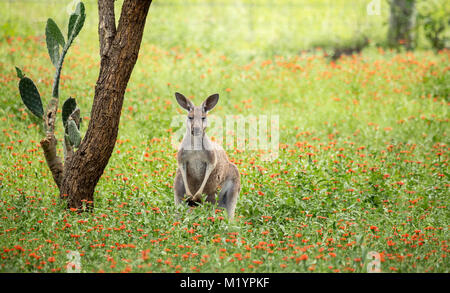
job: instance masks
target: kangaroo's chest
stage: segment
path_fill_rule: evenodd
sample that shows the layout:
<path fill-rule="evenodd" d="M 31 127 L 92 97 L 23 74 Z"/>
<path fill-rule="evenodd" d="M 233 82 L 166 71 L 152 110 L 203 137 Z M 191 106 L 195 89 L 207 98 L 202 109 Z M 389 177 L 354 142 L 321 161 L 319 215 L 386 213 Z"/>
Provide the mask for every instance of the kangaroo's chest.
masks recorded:
<path fill-rule="evenodd" d="M 205 175 L 206 169 L 206 162 L 204 154 L 202 152 L 194 151 L 188 151 L 188 152 L 185 157 L 187 173 L 188 177 L 195 180 L 196 181 L 202 181 Z"/>
<path fill-rule="evenodd" d="M 202 181 L 205 175 L 206 169 L 206 163 L 201 161 L 188 161 L 187 164 L 187 172 L 189 177 L 196 180 L 197 181 Z"/>

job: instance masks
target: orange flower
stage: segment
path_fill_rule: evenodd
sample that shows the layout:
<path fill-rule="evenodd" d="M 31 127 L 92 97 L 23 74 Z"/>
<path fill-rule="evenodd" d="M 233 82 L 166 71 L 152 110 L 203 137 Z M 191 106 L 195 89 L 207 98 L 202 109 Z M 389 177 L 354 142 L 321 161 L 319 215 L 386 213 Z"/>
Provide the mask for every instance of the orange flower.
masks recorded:
<path fill-rule="evenodd" d="M 301 261 L 306 261 L 308 259 L 308 255 L 304 254 L 299 257 L 295 259 L 296 263 L 299 263 Z"/>

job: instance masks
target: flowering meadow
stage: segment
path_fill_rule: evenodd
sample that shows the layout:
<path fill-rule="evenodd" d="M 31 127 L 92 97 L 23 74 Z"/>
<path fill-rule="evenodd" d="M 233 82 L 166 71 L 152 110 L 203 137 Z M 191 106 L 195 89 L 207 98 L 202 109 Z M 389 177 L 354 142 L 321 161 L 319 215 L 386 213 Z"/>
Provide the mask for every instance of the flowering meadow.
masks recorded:
<path fill-rule="evenodd" d="M 304 50 L 268 53 L 272 49 L 247 51 L 243 43 L 221 43 L 227 47 L 184 42 L 174 43 L 157 37 L 176 19 L 158 23 L 171 7 L 152 6 L 138 60 L 127 88 L 118 137 L 112 156 L 96 188 L 93 212 L 78 213 L 67 209 L 52 178 L 39 143 L 43 135 L 41 128 L 22 104 L 17 87 L 16 65 L 36 83 L 46 104 L 51 94 L 53 69 L 45 47 L 44 24 L 37 22 L 35 32 L 29 24 L 23 34 L 16 26 L 13 35 L 0 40 L 0 272 L 63 272 L 78 268 L 82 272 L 265 272 L 367 272 L 377 270 L 384 272 L 449 272 L 449 137 L 450 50 L 435 52 L 424 49 L 413 52 L 393 51 L 372 44 L 359 55 L 343 56 L 332 63 L 319 48 L 313 52 Z M 176 149 L 172 147 L 172 137 L 181 125 L 173 127 L 173 117 L 185 114 L 174 99 L 174 92 L 181 92 L 198 104 L 211 94 L 218 92 L 221 100 L 211 114 L 223 117 L 230 115 L 277 115 L 279 119 L 279 155 L 272 161 L 263 160 L 266 151 L 240 149 L 234 146 L 224 146 L 230 159 L 240 170 L 242 187 L 234 221 L 228 221 L 226 213 L 207 203 L 195 208 L 174 206 L 173 184 L 176 168 Z M 67 56 L 62 74 L 60 91 L 63 98 L 75 97 L 81 109 L 81 134 L 86 132 L 99 65 L 95 2 L 87 2 L 87 26 Z M 62 123 L 57 121 L 58 152 L 62 153 Z M 45 17 L 53 17 L 59 10 L 45 10 Z M 73 265 L 73 253 L 77 255 L 79 268 Z M 197 25 L 198 30 L 206 34 L 207 26 Z M 239 55 L 240 48 L 247 54 Z M 182 29 L 183 21 L 176 28 Z"/>

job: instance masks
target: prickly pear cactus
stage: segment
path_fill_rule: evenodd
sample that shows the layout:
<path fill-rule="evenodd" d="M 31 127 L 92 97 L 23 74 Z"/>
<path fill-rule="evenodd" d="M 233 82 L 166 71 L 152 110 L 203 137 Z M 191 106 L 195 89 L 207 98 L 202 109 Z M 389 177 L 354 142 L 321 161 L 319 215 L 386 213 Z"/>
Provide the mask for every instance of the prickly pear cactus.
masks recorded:
<path fill-rule="evenodd" d="M 15 67 L 17 75 L 18 78 L 21 79 L 24 77 L 25 77 L 25 76 L 20 68 L 16 67 Z"/>
<path fill-rule="evenodd" d="M 83 27 L 86 16 L 85 11 L 85 7 L 83 3 L 79 1 L 76 8 L 74 13 L 72 13 L 69 19 L 68 30 L 68 44 L 70 45 L 75 38 L 79 33 Z"/>
<path fill-rule="evenodd" d="M 19 91 L 23 102 L 28 109 L 36 116 L 42 119 L 44 122 L 45 131 L 53 135 L 56 115 L 59 101 L 59 84 L 60 76 L 65 56 L 67 52 L 74 40 L 80 32 L 84 24 L 86 16 L 84 3 L 79 2 L 76 7 L 75 11 L 70 15 L 68 25 L 67 42 L 58 26 L 53 19 L 49 18 L 45 28 L 46 43 L 49 56 L 52 63 L 55 67 L 55 73 L 52 91 L 52 97 L 48 103 L 45 116 L 41 98 L 38 90 L 33 81 L 24 74 L 20 68 L 16 67 L 16 72 L 19 79 Z M 80 111 L 74 99 L 71 97 L 64 102 L 62 109 L 62 121 L 65 129 L 64 136 L 64 144 L 69 148 L 78 148 L 81 141 L 80 128 Z"/>
<path fill-rule="evenodd" d="M 28 109 L 37 117 L 42 118 L 44 114 L 41 98 L 37 88 L 34 83 L 30 78 L 26 77 L 22 75 L 22 77 L 19 82 L 19 91 L 23 102 Z"/>
<path fill-rule="evenodd" d="M 62 107 L 62 118 L 63 126 L 66 127 L 67 121 L 69 117 L 75 110 L 77 106 L 76 100 L 74 98 L 70 97 L 64 102 L 64 103 Z"/>
<path fill-rule="evenodd" d="M 69 141 L 72 147 L 78 148 L 80 144 L 81 140 L 81 136 L 78 128 L 74 120 L 70 118 L 69 119 L 67 123 L 67 129 Z"/>
<path fill-rule="evenodd" d="M 45 28 L 46 38 L 46 42 L 49 55 L 52 62 L 55 67 L 59 67 L 60 57 L 60 46 L 64 49 L 65 45 L 65 41 L 63 36 L 59 28 L 55 22 L 54 23 L 53 19 L 49 18 L 47 22 L 46 29 Z"/>
<path fill-rule="evenodd" d="M 75 98 L 69 97 L 64 103 L 62 109 L 62 119 L 63 125 L 65 129 L 65 143 L 72 147 L 78 148 L 81 141 L 81 137 L 79 129 L 80 129 L 80 111 L 78 107 Z"/>

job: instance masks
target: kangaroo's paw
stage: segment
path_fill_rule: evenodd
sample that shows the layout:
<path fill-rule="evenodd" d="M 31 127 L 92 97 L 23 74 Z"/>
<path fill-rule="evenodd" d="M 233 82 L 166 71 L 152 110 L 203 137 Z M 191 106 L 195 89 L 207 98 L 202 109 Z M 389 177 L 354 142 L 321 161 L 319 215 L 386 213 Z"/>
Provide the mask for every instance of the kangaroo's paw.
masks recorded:
<path fill-rule="evenodd" d="M 189 191 L 188 190 L 185 194 L 186 196 L 185 200 L 191 200 L 193 197 L 192 193 Z"/>
<path fill-rule="evenodd" d="M 202 199 L 202 193 L 196 193 L 192 198 L 193 201 L 201 201 Z"/>

